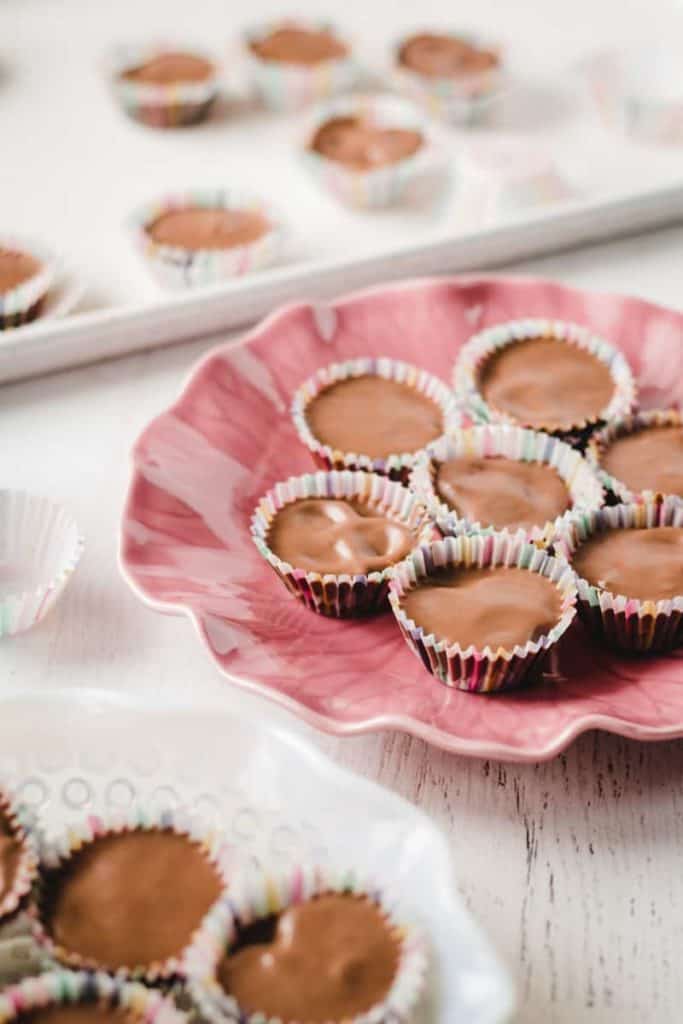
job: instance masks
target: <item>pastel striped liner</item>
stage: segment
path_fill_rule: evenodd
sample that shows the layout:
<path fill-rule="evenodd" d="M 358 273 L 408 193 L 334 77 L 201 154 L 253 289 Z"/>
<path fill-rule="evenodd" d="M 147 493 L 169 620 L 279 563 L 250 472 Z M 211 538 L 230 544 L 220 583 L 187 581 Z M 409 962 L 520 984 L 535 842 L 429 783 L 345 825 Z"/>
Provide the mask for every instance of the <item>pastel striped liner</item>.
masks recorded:
<path fill-rule="evenodd" d="M 341 452 L 315 438 L 306 418 L 306 411 L 311 401 L 325 389 L 338 382 L 364 376 L 377 376 L 414 387 L 419 393 L 433 400 L 443 413 L 444 432 L 460 426 L 462 419 L 461 408 L 453 393 L 443 381 L 419 367 L 387 357 L 362 357 L 339 363 L 335 363 L 320 369 L 300 386 L 294 394 L 291 411 L 296 430 L 302 442 L 309 448 L 318 464 L 329 469 L 362 469 L 406 482 L 420 452 L 394 453 L 387 457 L 375 458 L 362 453 Z"/>
<path fill-rule="evenodd" d="M 15 235 L 0 235 L 0 250 L 7 250 L 25 253 L 34 257 L 41 264 L 38 272 L 17 286 L 5 291 L 0 291 L 0 331 L 23 325 L 38 316 L 41 303 L 54 283 L 58 270 L 58 260 L 56 254 L 42 243 Z"/>
<path fill-rule="evenodd" d="M 456 392 L 477 422 L 515 422 L 510 416 L 487 403 L 479 390 L 480 376 L 487 360 L 502 349 L 518 341 L 544 337 L 566 342 L 590 353 L 607 365 L 614 380 L 614 391 L 609 403 L 594 420 L 585 420 L 573 424 L 565 430 L 547 430 L 552 434 L 569 438 L 583 443 L 596 427 L 612 419 L 627 415 L 634 409 L 636 398 L 636 386 L 627 359 L 617 348 L 585 327 L 574 323 L 536 318 L 528 318 L 502 323 L 487 328 L 476 334 L 462 347 L 454 367 L 453 379 Z"/>
<path fill-rule="evenodd" d="M 194 82 L 161 84 L 136 82 L 120 78 L 123 72 L 140 66 L 175 47 L 156 43 L 143 46 L 128 45 L 115 47 L 110 53 L 106 62 L 106 69 L 115 98 L 129 116 L 151 127 L 170 128 L 197 123 L 206 117 L 219 92 L 220 84 L 218 67 L 208 55 L 192 50 L 213 63 L 214 73 L 204 81 Z"/>
<path fill-rule="evenodd" d="M 307 65 L 265 60 L 254 53 L 250 45 L 268 36 L 278 29 L 283 28 L 286 23 L 280 19 L 266 22 L 249 28 L 243 35 L 243 48 L 247 74 L 254 92 L 265 106 L 277 112 L 292 112 L 351 89 L 356 85 L 361 73 L 361 68 L 354 56 L 350 42 L 328 20 L 296 20 L 296 26 L 317 31 L 329 31 L 349 48 L 345 57 L 323 61 L 313 65 Z"/>
<path fill-rule="evenodd" d="M 400 50 L 406 39 L 402 38 L 392 46 L 389 80 L 392 87 L 418 104 L 433 117 L 464 127 L 473 126 L 480 122 L 493 101 L 501 94 L 506 84 L 506 77 L 502 66 L 474 74 L 437 78 L 423 75 L 401 64 L 399 60 Z M 478 47 L 497 50 L 496 46 L 478 37 L 446 29 L 444 34 L 456 36 Z"/>
<path fill-rule="evenodd" d="M 372 503 L 379 511 L 414 530 L 416 545 L 426 542 L 433 534 L 433 526 L 426 510 L 415 494 L 399 484 L 377 474 L 348 470 L 307 474 L 279 483 L 261 498 L 251 520 L 251 534 L 258 551 L 278 575 L 289 591 L 309 609 L 327 616 L 345 618 L 370 614 L 383 610 L 386 605 L 391 567 L 379 572 L 351 575 L 319 574 L 292 566 L 278 557 L 268 545 L 268 536 L 272 522 L 280 509 L 293 502 L 307 498 L 357 499 Z"/>
<path fill-rule="evenodd" d="M 129 218 L 129 226 L 135 245 L 155 277 L 163 286 L 174 289 L 182 289 L 208 285 L 268 267 L 280 257 L 286 231 L 279 215 L 270 205 L 254 195 L 232 188 L 192 190 L 165 196 L 140 208 Z M 219 249 L 193 250 L 156 243 L 145 229 L 166 212 L 196 206 L 201 207 L 256 211 L 262 214 L 270 225 L 270 230 L 260 238 L 251 243 Z"/>
<path fill-rule="evenodd" d="M 114 972 L 118 977 L 143 980 L 151 983 L 193 976 L 204 976 L 213 970 L 218 959 L 229 922 L 229 906 L 225 897 L 232 880 L 232 853 L 223 833 L 217 829 L 208 827 L 201 818 L 179 809 L 157 811 L 135 807 L 106 817 L 90 816 L 70 827 L 57 839 L 43 846 L 38 874 L 34 887 L 34 898 L 29 910 L 32 920 L 32 933 L 35 940 L 53 962 L 77 969 L 98 970 L 105 966 L 59 945 L 50 934 L 45 919 L 46 900 L 50 874 L 66 865 L 74 854 L 90 844 L 107 835 L 144 831 L 163 831 L 185 836 L 199 845 L 206 858 L 215 868 L 223 884 L 223 893 L 199 925 L 186 948 L 164 961 L 130 967 L 122 965 Z M 169 900 L 182 899 L 182 892 L 168 894 Z"/>
<path fill-rule="evenodd" d="M 576 589 L 574 575 L 566 560 L 551 556 L 548 550 L 528 542 L 523 530 L 516 533 L 501 532 L 450 537 L 421 547 L 396 567 L 390 586 L 389 602 L 405 640 L 429 672 L 446 685 L 471 692 L 492 693 L 518 686 L 545 658 L 550 650 L 570 626 L 575 616 Z M 485 568 L 499 566 L 516 567 L 542 575 L 554 583 L 561 594 L 561 614 L 557 623 L 547 635 L 511 650 L 486 648 L 479 650 L 472 646 L 463 649 L 459 643 L 448 645 L 445 639 L 427 632 L 405 613 L 401 602 L 406 593 L 425 581 L 437 570 L 456 566 Z"/>
<path fill-rule="evenodd" d="M 352 871 L 338 871 L 328 867 L 305 865 L 286 873 L 252 872 L 235 880 L 235 893 L 231 896 L 232 926 L 226 937 L 224 952 L 228 951 L 238 934 L 238 924 L 247 925 L 328 893 L 348 894 L 366 898 L 378 907 L 386 919 L 388 927 L 400 942 L 401 950 L 397 973 L 384 1001 L 369 1010 L 350 1018 L 329 1024 L 410 1024 L 414 1019 L 414 1011 L 425 986 L 429 954 L 426 936 L 418 926 L 403 921 L 397 902 L 384 888 Z M 277 1024 L 275 1020 L 260 1012 L 247 1012 L 220 986 L 215 973 L 204 978 L 193 978 L 189 985 L 189 991 L 202 1018 L 210 1024 Z M 288 1020 L 285 1024 L 306 1024 Z"/>
<path fill-rule="evenodd" d="M 102 972 L 76 972 L 65 970 L 52 970 L 34 977 L 26 978 L 19 983 L 0 991 L 0 1024 L 9 1024 L 38 1010 L 50 1007 L 84 1005 L 107 1007 L 125 1014 L 130 1023 L 137 1020 L 146 1024 L 187 1024 L 189 1017 L 180 1011 L 173 1002 L 159 991 L 134 982 L 126 982 Z"/>
<path fill-rule="evenodd" d="M 438 146 L 428 119 L 415 105 L 399 97 L 388 95 L 355 95 L 334 100 L 318 111 L 306 135 L 302 152 L 305 165 L 321 186 L 332 193 L 339 201 L 353 207 L 364 209 L 382 208 L 398 204 L 410 193 L 426 186 L 431 179 L 445 168 L 445 152 Z M 311 142 L 317 130 L 325 123 L 335 117 L 367 117 L 382 128 L 401 128 L 421 132 L 424 142 L 416 153 L 399 161 L 368 171 L 356 170 L 320 154 L 311 148 Z"/>
<path fill-rule="evenodd" d="M 578 610 L 581 617 L 595 635 L 610 647 L 635 652 L 660 652 L 673 649 L 683 644 L 683 595 L 660 601 L 644 601 L 612 593 L 577 576 Z M 683 501 L 676 497 L 663 498 L 659 496 L 652 500 L 646 499 L 639 502 L 608 507 L 578 516 L 573 522 L 564 524 L 554 541 L 555 549 L 570 560 L 581 545 L 590 538 L 607 530 L 650 529 L 662 526 L 683 527 Z M 647 574 L 647 566 L 643 566 L 643 575 Z"/>
<path fill-rule="evenodd" d="M 9 793 L 0 788 L 0 823 L 4 823 L 21 850 L 19 861 L 9 890 L 0 894 L 0 923 L 4 924 L 22 910 L 26 902 L 37 875 L 39 854 L 38 852 L 39 838 L 33 823 L 24 807 L 13 800 Z M 0 835 L 5 830 L 0 827 Z"/>
<path fill-rule="evenodd" d="M 586 458 L 592 466 L 606 489 L 616 496 L 619 501 L 626 504 L 641 501 L 654 501 L 657 497 L 657 493 L 650 489 L 639 492 L 633 491 L 606 471 L 601 464 L 611 444 L 617 439 L 638 433 L 651 427 L 676 426 L 683 426 L 683 416 L 680 411 L 674 409 L 641 411 L 629 416 L 610 422 L 592 437 L 587 447 Z"/>
<path fill-rule="evenodd" d="M 456 535 L 475 532 L 494 532 L 495 528 L 487 523 L 473 522 L 461 516 L 438 496 L 435 487 L 436 476 L 440 465 L 447 460 L 463 456 L 489 458 L 500 456 L 518 462 L 534 462 L 552 467 L 566 484 L 571 500 L 571 508 L 551 522 L 539 523 L 527 532 L 528 540 L 549 541 L 563 522 L 573 516 L 577 510 L 599 508 L 604 502 L 604 492 L 593 470 L 578 451 L 556 438 L 544 433 L 505 424 L 491 424 L 452 431 L 433 445 L 420 456 L 410 476 L 409 485 L 424 503 L 443 535 Z"/>

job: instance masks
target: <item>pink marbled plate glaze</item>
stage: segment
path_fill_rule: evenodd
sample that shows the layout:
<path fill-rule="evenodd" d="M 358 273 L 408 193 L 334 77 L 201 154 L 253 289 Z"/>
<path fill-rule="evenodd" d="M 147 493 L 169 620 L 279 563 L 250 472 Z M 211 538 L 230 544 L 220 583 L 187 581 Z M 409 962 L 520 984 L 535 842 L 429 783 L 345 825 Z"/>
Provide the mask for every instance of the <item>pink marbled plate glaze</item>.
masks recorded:
<path fill-rule="evenodd" d="M 297 385 L 319 366 L 356 356 L 381 353 L 416 363 L 448 381 L 457 350 L 474 330 L 511 318 L 546 316 L 583 323 L 622 347 L 636 373 L 643 406 L 683 405 L 683 315 L 636 299 L 582 292 L 537 279 L 470 277 L 402 283 L 356 294 L 328 305 L 295 304 L 272 315 L 236 345 L 218 347 L 199 364 L 175 405 L 152 422 L 135 446 L 133 477 L 124 514 L 121 553 L 122 571 L 141 598 L 161 611 L 189 613 L 214 661 L 229 680 L 277 700 L 315 726 L 341 735 L 395 727 L 450 751 L 477 756 L 532 762 L 558 753 L 583 731 L 600 728 L 643 740 L 683 737 L 683 652 L 654 659 L 621 658 L 593 645 L 578 626 L 565 638 L 547 676 L 528 690 L 487 698 L 447 689 L 427 674 L 404 643 L 390 614 L 368 622 L 329 621 L 307 611 L 291 598 L 257 552 L 248 533 L 249 519 L 259 496 L 279 479 L 314 468 L 310 457 L 297 438 L 289 416 L 290 399 Z"/>

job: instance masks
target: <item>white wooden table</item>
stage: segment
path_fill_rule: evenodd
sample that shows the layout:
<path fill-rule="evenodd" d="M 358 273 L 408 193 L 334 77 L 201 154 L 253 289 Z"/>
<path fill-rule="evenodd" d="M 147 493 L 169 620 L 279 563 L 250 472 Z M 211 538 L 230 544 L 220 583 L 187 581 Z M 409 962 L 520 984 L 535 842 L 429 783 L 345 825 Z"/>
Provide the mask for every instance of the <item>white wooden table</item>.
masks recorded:
<path fill-rule="evenodd" d="M 586 735 L 555 761 L 539 766 L 508 766 L 447 756 L 403 735 L 385 734 L 343 740 L 311 734 L 332 756 L 422 805 L 451 837 L 462 888 L 472 911 L 485 926 L 515 977 L 520 999 L 520 1020 L 543 1023 L 671 1021 L 681 1019 L 683 974 L 678 963 L 683 941 L 683 876 L 680 853 L 683 836 L 683 742 L 646 746 L 601 734 Z M 42 492 L 66 503 L 77 517 L 88 541 L 84 560 L 60 606 L 37 630 L 0 646 L 0 687 L 99 687 L 160 695 L 174 688 L 187 696 L 221 694 L 226 702 L 256 706 L 260 715 L 280 716 L 291 729 L 304 729 L 293 716 L 227 686 L 201 651 L 188 621 L 156 615 L 140 606 L 119 577 L 116 564 L 116 533 L 128 472 L 128 449 L 143 426 L 173 398 L 190 366 L 210 344 L 207 340 L 5 387 L 0 391 L 0 479 L 2 485 Z M 683 227 L 525 265 L 522 269 L 582 286 L 629 292 L 681 307 L 680 273 Z"/>

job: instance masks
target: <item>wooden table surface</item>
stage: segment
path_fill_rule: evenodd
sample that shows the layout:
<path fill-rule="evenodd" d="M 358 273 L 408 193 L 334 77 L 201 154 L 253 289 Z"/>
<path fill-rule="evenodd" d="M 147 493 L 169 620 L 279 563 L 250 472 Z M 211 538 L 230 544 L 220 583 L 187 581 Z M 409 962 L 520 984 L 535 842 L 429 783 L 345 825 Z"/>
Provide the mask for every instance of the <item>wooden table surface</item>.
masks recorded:
<path fill-rule="evenodd" d="M 470 908 L 489 933 L 516 980 L 521 1020 L 539 1024 L 614 1021 L 679 1021 L 683 1004 L 683 974 L 677 961 L 683 944 L 683 876 L 679 858 L 683 835 L 683 743 L 642 745 L 604 734 L 587 734 L 552 762 L 535 766 L 506 765 L 446 755 L 398 733 L 343 739 L 316 735 L 282 710 L 228 687 L 202 652 L 188 622 L 144 610 L 119 577 L 116 562 L 117 527 L 128 473 L 128 450 L 139 431 L 175 394 L 188 370 L 210 342 L 185 345 L 5 387 L 0 394 L 2 485 L 42 492 L 69 505 L 86 535 L 87 547 L 82 566 L 55 613 L 35 631 L 1 645 L 0 686 L 89 686 L 160 695 L 172 689 L 187 696 L 221 694 L 225 701 L 247 705 L 307 733 L 333 757 L 421 805 L 450 836 L 462 890 Z M 582 286 L 632 293 L 681 308 L 680 264 L 683 251 L 683 227 L 514 267 Z"/>

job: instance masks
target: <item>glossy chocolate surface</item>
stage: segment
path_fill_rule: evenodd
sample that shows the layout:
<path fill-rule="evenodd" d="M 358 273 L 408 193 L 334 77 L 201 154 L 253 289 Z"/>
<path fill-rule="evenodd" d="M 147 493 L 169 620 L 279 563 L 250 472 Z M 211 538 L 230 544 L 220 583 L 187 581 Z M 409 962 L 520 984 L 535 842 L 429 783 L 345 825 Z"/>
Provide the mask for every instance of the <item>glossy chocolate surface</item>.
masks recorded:
<path fill-rule="evenodd" d="M 225 249 L 252 243 L 266 234 L 271 227 L 265 216 L 257 210 L 242 210 L 218 208 L 193 207 L 168 211 L 160 216 L 146 227 L 147 234 L 158 244 L 184 248 L 192 251 Z"/>
<path fill-rule="evenodd" d="M 143 1021 L 141 1017 L 130 1011 L 125 1010 L 94 1002 L 66 1003 L 33 1009 L 25 1013 L 20 1013 L 17 1019 L 17 1024 L 132 1024 Z"/>
<path fill-rule="evenodd" d="M 291 907 L 278 916 L 244 931 L 236 949 L 224 958 L 219 967 L 219 979 L 224 990 L 235 997 L 244 1012 L 261 1012 L 287 1023 L 324 1024 L 346 1021 L 375 1007 L 385 999 L 396 975 L 400 954 L 400 941 L 377 906 L 365 897 L 330 893 Z"/>
<path fill-rule="evenodd" d="M 613 477 L 634 492 L 649 490 L 666 494 L 683 495 L 683 426 L 648 426 L 636 432 L 616 438 L 608 447 L 601 459 L 601 466 Z"/>
<path fill-rule="evenodd" d="M 415 453 L 441 435 L 444 428 L 442 411 L 437 404 L 411 386 L 378 376 L 368 375 L 340 381 L 326 388 L 313 398 L 307 407 L 305 415 L 310 429 L 316 439 L 340 452 L 366 455 L 372 458 L 385 458 L 393 454 Z"/>
<path fill-rule="evenodd" d="M 434 486 L 438 494 L 458 515 L 471 521 L 500 528 L 528 529 L 535 525 L 540 526 L 553 521 L 570 507 L 571 501 L 566 485 L 552 467 L 537 462 L 520 462 L 502 457 L 462 456 L 445 461 L 438 467 Z"/>
<path fill-rule="evenodd" d="M 199 845 L 188 838 L 170 831 L 150 830 L 105 835 L 83 846 L 62 866 L 45 874 L 44 920 L 48 933 L 62 947 L 110 969 L 151 965 L 181 954 L 206 914 L 221 894 L 221 878 Z"/>
<path fill-rule="evenodd" d="M 435 33 L 420 33 L 405 40 L 400 49 L 398 57 L 399 63 L 424 76 L 432 78 L 452 78 L 483 73 L 499 66 L 500 60 L 498 54 L 491 50 L 479 48 L 461 37 Z"/>
<path fill-rule="evenodd" d="M 348 53 L 348 47 L 332 33 L 326 30 L 317 30 L 295 25 L 283 25 L 260 39 L 252 41 L 250 45 L 251 51 L 263 60 L 304 65 L 314 65 L 325 61 L 345 58 Z"/>
<path fill-rule="evenodd" d="M 656 601 L 670 599 L 683 594 L 683 527 L 657 527 L 649 529 L 615 529 L 596 534 L 579 547 L 571 561 L 576 572 L 590 583 L 614 594 L 636 599 Z"/>
<path fill-rule="evenodd" d="M 142 84 L 163 85 L 171 85 L 177 83 L 193 83 L 205 81 L 213 76 L 215 69 L 213 64 L 203 57 L 188 53 L 178 52 L 167 52 L 156 56 L 135 67 L 125 70 L 120 77 L 125 80 Z"/>
<path fill-rule="evenodd" d="M 362 501 L 312 498 L 297 501 L 285 506 L 276 514 L 268 534 L 267 542 L 276 555 L 294 567 L 322 574 L 365 574 L 382 570 L 405 557 L 416 544 L 416 533 L 371 504 Z"/>
<path fill-rule="evenodd" d="M 480 651 L 488 646 L 495 652 L 498 648 L 511 649 L 547 634 L 558 622 L 561 616 L 561 596 L 555 584 L 539 574 L 514 567 L 472 568 L 456 567 L 437 572 L 402 597 L 401 606 L 409 617 L 428 634 L 432 633 L 451 644 L 458 643 L 464 651 L 472 645 Z"/>
<path fill-rule="evenodd" d="M 615 384 L 607 365 L 595 356 L 574 344 L 549 338 L 533 338 L 510 343 L 487 358 L 480 370 L 479 386 L 485 400 L 492 408 L 508 415 L 517 423 L 539 429 L 568 430 L 598 419 L 611 400 L 615 389 Z"/>
<path fill-rule="evenodd" d="M 393 164 L 415 155 L 424 143 L 424 137 L 419 131 L 395 127 L 383 127 L 366 118 L 357 116 L 340 116 L 331 119 L 318 128 L 309 147 L 326 158 L 358 171 L 366 171 Z"/>
<path fill-rule="evenodd" d="M 37 274 L 42 268 L 41 263 L 32 255 L 15 250 L 7 249 L 0 247 L 0 295 L 18 286 Z"/>

